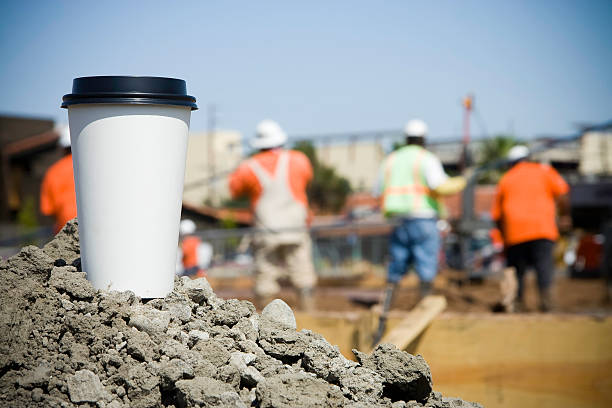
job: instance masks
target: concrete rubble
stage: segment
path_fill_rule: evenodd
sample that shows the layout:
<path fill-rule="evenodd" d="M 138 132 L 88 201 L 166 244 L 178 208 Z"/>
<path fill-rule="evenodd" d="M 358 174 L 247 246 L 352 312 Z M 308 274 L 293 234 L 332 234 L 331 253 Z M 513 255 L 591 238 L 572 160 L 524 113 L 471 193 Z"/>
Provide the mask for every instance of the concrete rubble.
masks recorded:
<path fill-rule="evenodd" d="M 19 254 L 0 264 L 0 407 L 95 407 L 99 408 L 144 407 L 369 407 L 477 407 L 481 405 L 443 396 L 433 390 L 430 370 L 423 358 L 400 351 L 389 345 L 380 345 L 370 355 L 354 350 L 357 362 L 347 359 L 320 335 L 307 330 L 297 331 L 293 311 L 281 300 L 274 300 L 258 315 L 250 302 L 217 298 L 206 279 L 176 279 L 174 291 L 163 299 L 140 299 L 130 292 L 95 291 L 80 268 L 77 223 L 73 220 L 43 249 L 31 246 L 24 247 Z"/>

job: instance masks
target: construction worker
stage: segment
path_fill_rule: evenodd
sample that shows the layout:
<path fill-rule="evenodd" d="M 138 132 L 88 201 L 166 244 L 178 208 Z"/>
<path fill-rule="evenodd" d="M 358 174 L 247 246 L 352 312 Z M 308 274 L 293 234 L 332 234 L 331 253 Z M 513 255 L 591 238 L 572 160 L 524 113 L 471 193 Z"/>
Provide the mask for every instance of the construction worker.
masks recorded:
<path fill-rule="evenodd" d="M 64 156 L 50 167 L 45 174 L 41 187 L 40 200 L 40 210 L 45 215 L 55 217 L 54 233 L 59 232 L 67 222 L 77 216 L 77 210 L 71 146 L 69 127 L 66 125 L 58 128 L 59 136 L 58 143 L 64 152 Z"/>
<path fill-rule="evenodd" d="M 391 153 L 382 164 L 380 172 L 377 195 L 382 195 L 382 208 L 386 217 L 394 219 L 396 223 L 389 242 L 390 258 L 388 269 L 386 301 L 391 302 L 392 294 L 397 284 L 406 273 L 413 263 L 420 280 L 420 292 L 422 297 L 430 293 L 433 280 L 437 273 L 440 247 L 440 237 L 436 224 L 441 212 L 440 196 L 457 193 L 465 187 L 466 182 L 463 177 L 449 178 L 444 171 L 440 160 L 433 154 L 425 149 L 425 139 L 428 129 L 426 123 L 419 119 L 413 119 L 406 124 L 404 130 L 406 145 Z"/>
<path fill-rule="evenodd" d="M 205 277 L 207 268 L 209 267 L 212 260 L 212 246 L 208 243 L 204 242 L 198 237 L 194 235 L 196 229 L 196 225 L 191 219 L 185 219 L 180 222 L 179 234 L 180 232 L 180 246 L 177 258 L 181 262 L 177 262 L 177 274 L 183 276 L 190 276 Z"/>
<path fill-rule="evenodd" d="M 263 307 L 280 293 L 279 278 L 286 276 L 297 290 L 299 298 L 299 307 L 304 310 L 310 310 L 314 307 L 312 293 L 317 280 L 313 265 L 311 252 L 312 244 L 307 228 L 309 213 L 306 189 L 313 176 L 313 171 L 310 161 L 303 153 L 282 148 L 288 138 L 277 122 L 265 120 L 258 124 L 251 146 L 259 152 L 240 165 L 237 170 L 230 175 L 229 186 L 233 197 L 249 196 L 255 224 L 261 232 L 254 237 L 253 241 L 255 260 L 255 291 L 257 307 Z"/>
<path fill-rule="evenodd" d="M 532 266 L 536 269 L 538 287 L 540 295 L 540 311 L 550 311 L 553 303 L 551 290 L 553 282 L 554 265 L 553 260 L 553 246 L 559 235 L 555 220 L 556 214 L 556 202 L 563 203 L 570 187 L 557 172 L 550 166 L 528 161 L 529 149 L 525 146 L 515 146 L 509 152 L 507 157 L 512 166 L 499 182 L 492 208 L 492 216 L 502 233 L 504 242 L 508 266 L 515 269 L 518 282 L 517 298 L 514 310 L 522 306 L 524 288 L 523 277 L 528 267 Z"/>

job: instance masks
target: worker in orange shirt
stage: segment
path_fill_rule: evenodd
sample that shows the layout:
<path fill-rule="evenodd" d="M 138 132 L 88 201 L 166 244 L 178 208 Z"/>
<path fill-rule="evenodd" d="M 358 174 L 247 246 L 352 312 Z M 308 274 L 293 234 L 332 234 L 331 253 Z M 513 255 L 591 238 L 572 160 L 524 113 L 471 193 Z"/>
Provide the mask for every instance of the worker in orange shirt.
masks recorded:
<path fill-rule="evenodd" d="M 301 309 L 310 310 L 314 307 L 312 293 L 317 280 L 311 254 L 312 243 L 307 228 L 309 211 L 306 189 L 313 176 L 313 171 L 310 161 L 303 153 L 282 148 L 287 140 L 287 136 L 276 122 L 269 120 L 264 120 L 257 126 L 256 135 L 250 144 L 259 152 L 239 166 L 237 170 L 230 175 L 229 186 L 233 198 L 244 196 L 249 197 L 256 225 L 261 231 L 253 240 L 255 256 L 255 291 L 257 307 L 263 307 L 280 293 L 279 278 L 286 276 L 297 290 Z"/>
<path fill-rule="evenodd" d="M 570 187 L 557 172 L 550 166 L 528 161 L 529 149 L 524 146 L 515 146 L 509 151 L 508 158 L 512 166 L 499 182 L 492 209 L 492 215 L 502 233 L 504 242 L 508 266 L 515 268 L 518 282 L 517 307 L 522 306 L 524 289 L 523 278 L 528 267 L 533 266 L 537 275 L 537 282 L 540 295 L 540 303 L 539 307 L 541 311 L 550 311 L 553 305 L 552 292 L 553 276 L 554 272 L 553 251 L 554 244 L 559 235 L 556 223 L 556 204 L 564 202 Z"/>
<path fill-rule="evenodd" d="M 60 136 L 58 142 L 59 146 L 64 150 L 64 156 L 50 167 L 45 174 L 41 187 L 40 204 L 40 209 L 43 214 L 49 216 L 53 216 L 55 220 L 54 233 L 59 232 L 67 222 L 77 216 L 77 211 L 76 198 L 72 159 L 70 134 L 68 126 L 64 126 L 59 129 Z"/>
<path fill-rule="evenodd" d="M 181 276 L 187 276 L 206 277 L 206 270 L 210 265 L 213 253 L 212 246 L 208 243 L 203 241 L 194 234 L 196 230 L 196 225 L 191 219 L 185 219 L 180 222 L 179 232 L 180 234 L 180 247 L 177 256 L 177 274 Z"/>

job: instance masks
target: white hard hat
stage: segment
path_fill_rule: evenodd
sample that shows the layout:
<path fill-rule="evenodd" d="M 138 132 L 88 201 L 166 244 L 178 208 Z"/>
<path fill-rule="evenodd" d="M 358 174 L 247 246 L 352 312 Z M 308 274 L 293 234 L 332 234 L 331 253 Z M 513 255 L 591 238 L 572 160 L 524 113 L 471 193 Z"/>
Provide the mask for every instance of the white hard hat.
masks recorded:
<path fill-rule="evenodd" d="M 60 125 L 56 126 L 55 131 L 60 134 L 59 135 L 58 143 L 62 148 L 66 148 L 71 147 L 71 143 L 69 126 L 65 124 Z"/>
<path fill-rule="evenodd" d="M 405 136 L 410 137 L 425 137 L 428 131 L 427 124 L 423 121 L 419 119 L 414 119 L 407 122 L 404 128 L 404 132 Z"/>
<path fill-rule="evenodd" d="M 180 222 L 180 234 L 184 236 L 184 235 L 188 235 L 193 234 L 196 230 L 196 226 L 195 222 L 189 219 L 185 219 Z"/>
<path fill-rule="evenodd" d="M 256 149 L 268 149 L 283 146 L 287 141 L 287 136 L 277 122 L 270 120 L 264 120 L 257 125 L 255 137 L 251 141 L 251 146 Z"/>
<path fill-rule="evenodd" d="M 528 147 L 523 145 L 519 145 L 512 147 L 509 151 L 506 158 L 510 161 L 516 161 L 522 159 L 523 159 L 529 156 L 530 152 Z"/>

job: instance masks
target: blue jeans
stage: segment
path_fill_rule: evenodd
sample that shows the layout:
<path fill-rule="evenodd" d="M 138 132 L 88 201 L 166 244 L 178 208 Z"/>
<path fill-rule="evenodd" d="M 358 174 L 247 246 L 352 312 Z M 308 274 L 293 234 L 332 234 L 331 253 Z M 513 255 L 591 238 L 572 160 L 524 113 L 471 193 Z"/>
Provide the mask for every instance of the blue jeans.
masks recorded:
<path fill-rule="evenodd" d="M 440 247 L 440 236 L 436 226 L 436 219 L 424 219 L 415 218 L 411 219 L 402 219 L 401 224 L 394 228 L 391 236 L 389 245 L 390 255 L 390 263 L 388 269 L 388 283 L 398 283 L 406 273 L 411 265 L 414 264 L 417 274 L 422 282 L 431 282 L 436 275 L 438 267 L 438 259 Z"/>

